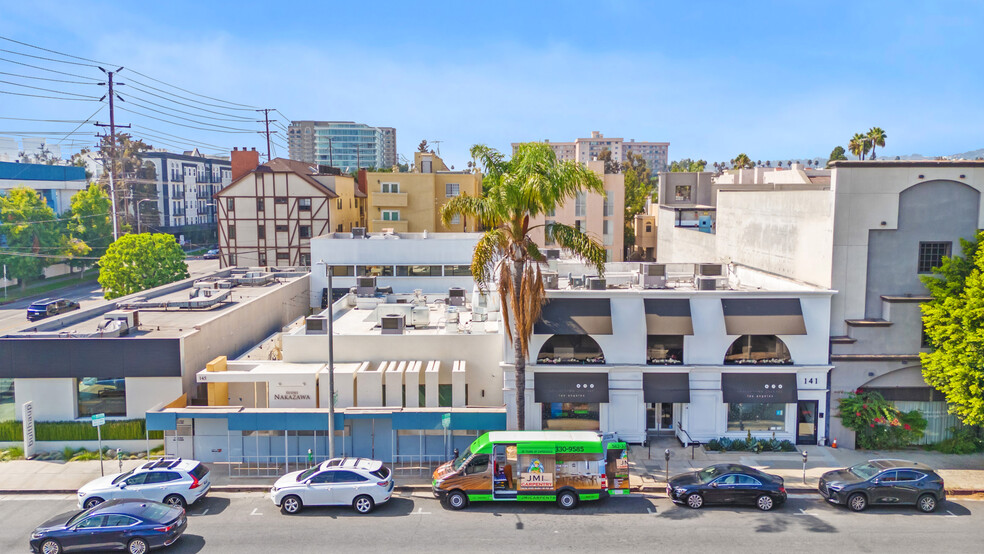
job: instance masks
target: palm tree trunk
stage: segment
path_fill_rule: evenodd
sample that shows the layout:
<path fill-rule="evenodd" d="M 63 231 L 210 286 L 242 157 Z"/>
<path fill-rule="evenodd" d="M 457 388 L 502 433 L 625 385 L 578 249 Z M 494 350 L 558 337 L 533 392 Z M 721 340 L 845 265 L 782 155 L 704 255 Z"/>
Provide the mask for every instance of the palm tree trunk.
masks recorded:
<path fill-rule="evenodd" d="M 522 340 L 518 326 L 514 329 L 513 340 L 515 365 L 517 430 L 525 430 L 526 405 L 525 400 L 526 366 L 526 358 L 522 346 Z M 524 265 L 522 261 L 513 261 L 513 271 L 512 275 L 514 294 L 514 298 L 518 298 L 521 287 Z M 522 308 L 518 305 L 513 305 L 513 321 L 517 323 L 519 319 L 516 312 Z"/>

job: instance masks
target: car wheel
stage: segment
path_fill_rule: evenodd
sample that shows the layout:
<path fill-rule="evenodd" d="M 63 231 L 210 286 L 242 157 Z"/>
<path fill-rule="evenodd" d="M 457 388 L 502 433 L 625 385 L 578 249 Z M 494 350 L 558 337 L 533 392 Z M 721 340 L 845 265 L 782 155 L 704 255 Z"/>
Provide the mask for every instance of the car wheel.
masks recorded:
<path fill-rule="evenodd" d="M 360 495 L 354 499 L 353 504 L 353 508 L 358 512 L 362 514 L 366 514 L 372 511 L 374 507 L 374 501 L 370 496 L 366 495 Z"/>
<path fill-rule="evenodd" d="M 60 544 L 56 541 L 52 539 L 48 539 L 41 544 L 40 549 L 41 554 L 61 554 L 61 549 Z"/>
<path fill-rule="evenodd" d="M 926 513 L 930 513 L 935 511 L 938 507 L 938 503 L 935 497 L 931 494 L 925 494 L 920 496 L 917 502 L 917 506 L 919 510 Z"/>
<path fill-rule="evenodd" d="M 457 490 L 450 493 L 447 498 L 447 502 L 449 507 L 454 510 L 460 510 L 466 507 L 468 502 L 466 495 L 462 492 Z"/>
<path fill-rule="evenodd" d="M 139 538 L 135 538 L 128 543 L 127 548 L 127 552 L 130 554 L 146 554 L 149 550 L 148 543 L 143 539 Z"/>
<path fill-rule="evenodd" d="M 573 492 L 569 491 L 563 491 L 558 495 L 557 500 L 558 505 L 562 508 L 569 510 L 575 508 L 578 504 L 578 498 Z"/>
<path fill-rule="evenodd" d="M 765 511 L 770 511 L 775 507 L 775 503 L 771 496 L 767 495 L 760 495 L 756 501 L 756 505 L 760 510 Z"/>
<path fill-rule="evenodd" d="M 856 493 L 851 495 L 848 499 L 847 504 L 849 508 L 853 511 L 858 512 L 864 511 L 867 507 L 868 502 L 865 496 L 859 493 Z"/>
<path fill-rule="evenodd" d="M 172 494 L 164 498 L 163 503 L 173 507 L 182 508 L 186 508 L 186 501 L 181 495 L 177 494 Z"/>
<path fill-rule="evenodd" d="M 686 501 L 688 506 L 692 509 L 700 509 L 703 505 L 704 501 L 701 495 L 696 493 L 694 493 L 687 496 Z"/>
<path fill-rule="evenodd" d="M 283 512 L 289 514 L 296 514 L 301 510 L 302 506 L 302 502 L 298 496 L 294 495 L 290 495 L 283 499 L 281 506 Z"/>
<path fill-rule="evenodd" d="M 90 509 L 105 501 L 101 498 L 97 497 L 91 497 L 85 501 L 83 505 L 83 509 Z"/>

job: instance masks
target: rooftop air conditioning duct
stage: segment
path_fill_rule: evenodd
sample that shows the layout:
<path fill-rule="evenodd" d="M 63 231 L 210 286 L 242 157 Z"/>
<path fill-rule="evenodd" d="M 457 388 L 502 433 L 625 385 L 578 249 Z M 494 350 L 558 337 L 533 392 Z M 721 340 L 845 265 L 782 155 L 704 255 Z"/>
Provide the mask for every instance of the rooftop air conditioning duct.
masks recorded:
<path fill-rule="evenodd" d="M 370 276 L 368 277 L 361 277 L 357 278 L 356 291 L 357 296 L 363 297 L 364 296 L 374 296 L 376 292 L 376 276 Z"/>
<path fill-rule="evenodd" d="M 311 316 L 305 319 L 306 329 L 305 334 L 310 335 L 323 335 L 327 334 L 328 320 L 326 316 Z"/>
<path fill-rule="evenodd" d="M 366 238 L 366 228 L 362 227 L 352 227 L 351 232 L 352 238 Z"/>
<path fill-rule="evenodd" d="M 699 264 L 699 270 L 698 275 L 708 277 L 718 277 L 723 276 L 723 268 L 721 264 Z"/>
<path fill-rule="evenodd" d="M 557 272 L 551 271 L 544 271 L 541 274 L 543 280 L 544 288 L 550 290 L 557 290 L 559 287 L 559 276 Z"/>
<path fill-rule="evenodd" d="M 717 286 L 717 279 L 713 277 L 698 277 L 698 290 L 705 291 L 716 290 Z"/>
<path fill-rule="evenodd" d="M 388 335 L 400 335 L 404 334 L 405 326 L 405 317 L 402 315 L 386 315 L 380 317 L 381 334 Z"/>
<path fill-rule="evenodd" d="M 645 288 L 649 289 L 654 288 L 666 288 L 666 268 L 665 264 L 647 263 L 642 263 L 640 266 L 641 285 Z"/>
<path fill-rule="evenodd" d="M 448 298 L 448 304 L 454 306 L 465 306 L 465 290 L 460 287 L 453 287 L 449 289 Z"/>

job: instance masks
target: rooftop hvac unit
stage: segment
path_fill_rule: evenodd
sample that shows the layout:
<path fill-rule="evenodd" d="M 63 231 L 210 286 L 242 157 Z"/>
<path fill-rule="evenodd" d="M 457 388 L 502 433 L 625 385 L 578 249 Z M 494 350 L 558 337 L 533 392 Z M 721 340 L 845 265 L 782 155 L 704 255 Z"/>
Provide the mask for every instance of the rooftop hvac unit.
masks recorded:
<path fill-rule="evenodd" d="M 352 227 L 351 232 L 352 238 L 366 238 L 366 228 L 362 227 Z"/>
<path fill-rule="evenodd" d="M 369 277 L 361 277 L 357 278 L 356 292 L 357 296 L 374 296 L 376 292 L 376 276 L 371 276 Z"/>
<path fill-rule="evenodd" d="M 657 288 L 666 288 L 666 268 L 665 264 L 643 263 L 640 266 L 640 283 L 643 287 L 648 289 Z"/>
<path fill-rule="evenodd" d="M 386 315 L 380 317 L 381 334 L 388 335 L 392 334 L 395 335 L 400 335 L 404 334 L 405 324 L 405 317 L 401 315 Z"/>
<path fill-rule="evenodd" d="M 453 287 L 449 289 L 448 300 L 448 304 L 454 306 L 465 306 L 465 289 L 458 287 Z"/>
<path fill-rule="evenodd" d="M 328 321 L 327 317 L 321 316 L 311 316 L 306 319 L 306 330 L 305 334 L 310 335 L 327 335 Z"/>
<path fill-rule="evenodd" d="M 698 274 L 700 276 L 712 277 L 716 277 L 723 276 L 723 266 L 720 264 L 700 264 Z"/>
<path fill-rule="evenodd" d="M 543 282 L 544 288 L 550 290 L 555 290 L 559 288 L 559 276 L 557 272 L 551 271 L 544 271 L 541 273 Z"/>
<path fill-rule="evenodd" d="M 587 279 L 587 288 L 590 290 L 606 290 L 606 279 L 602 278 L 592 277 Z"/>
<path fill-rule="evenodd" d="M 585 278 L 583 275 L 576 277 L 572 276 L 569 272 L 568 277 L 569 288 L 574 289 L 583 289 L 585 285 Z"/>
<path fill-rule="evenodd" d="M 561 249 L 544 249 L 542 252 L 547 260 L 556 259 L 560 259 Z"/>
<path fill-rule="evenodd" d="M 716 290 L 717 286 L 717 279 L 713 277 L 702 277 L 704 276 L 698 278 L 698 290 L 705 291 Z"/>

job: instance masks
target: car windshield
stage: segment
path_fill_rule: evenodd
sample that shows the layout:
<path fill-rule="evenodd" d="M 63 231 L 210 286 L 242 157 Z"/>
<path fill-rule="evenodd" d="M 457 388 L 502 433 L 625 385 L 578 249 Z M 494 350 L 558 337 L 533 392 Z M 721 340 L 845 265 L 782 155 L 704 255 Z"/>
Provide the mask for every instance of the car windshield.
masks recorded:
<path fill-rule="evenodd" d="M 112 480 L 112 484 L 117 484 L 121 481 L 125 479 L 134 473 L 134 470 L 131 470 L 121 474 Z"/>
<path fill-rule="evenodd" d="M 701 482 L 708 482 L 719 476 L 722 472 L 716 467 L 712 466 L 703 469 L 697 472 L 699 478 Z"/>
<path fill-rule="evenodd" d="M 878 473 L 880 469 L 869 463 L 860 463 L 847 469 L 855 475 L 865 480 L 869 479 Z"/>
<path fill-rule="evenodd" d="M 301 482 L 309 478 L 315 473 L 319 471 L 319 467 L 317 465 L 316 467 L 310 468 L 306 470 L 299 474 L 297 478 L 297 482 Z"/>
<path fill-rule="evenodd" d="M 471 454 L 470 447 L 465 450 L 466 451 L 454 460 L 452 464 L 454 469 L 456 470 L 460 469 L 465 462 L 473 455 Z"/>

